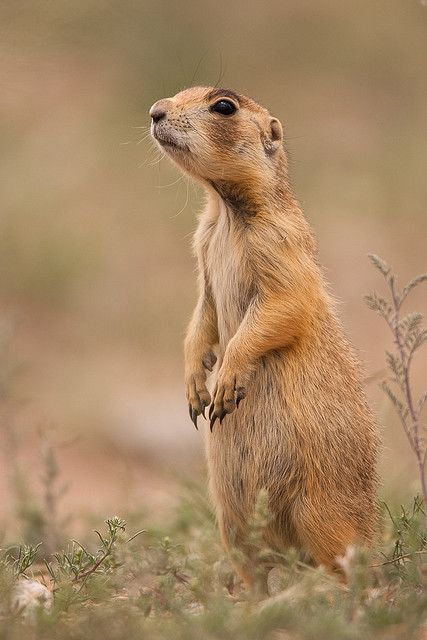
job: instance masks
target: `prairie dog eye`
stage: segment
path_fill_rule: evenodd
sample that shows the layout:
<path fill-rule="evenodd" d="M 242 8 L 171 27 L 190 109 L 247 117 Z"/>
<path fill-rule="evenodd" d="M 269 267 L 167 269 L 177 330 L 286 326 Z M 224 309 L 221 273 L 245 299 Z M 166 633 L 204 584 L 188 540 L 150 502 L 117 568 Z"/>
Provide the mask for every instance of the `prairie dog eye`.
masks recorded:
<path fill-rule="evenodd" d="M 210 110 L 221 115 L 228 116 L 232 115 L 236 112 L 237 108 L 235 104 L 231 101 L 226 99 L 222 99 L 214 103 L 210 108 Z"/>

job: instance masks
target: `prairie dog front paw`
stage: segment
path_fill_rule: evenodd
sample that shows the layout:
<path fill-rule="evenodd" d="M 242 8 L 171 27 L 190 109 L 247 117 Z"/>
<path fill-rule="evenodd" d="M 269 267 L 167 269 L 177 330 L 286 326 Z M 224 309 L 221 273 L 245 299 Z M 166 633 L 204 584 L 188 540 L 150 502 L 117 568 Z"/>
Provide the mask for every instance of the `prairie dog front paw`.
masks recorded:
<path fill-rule="evenodd" d="M 231 369 L 226 368 L 222 366 L 219 372 L 216 386 L 213 395 L 212 403 L 209 413 L 211 432 L 217 419 L 219 419 L 221 424 L 226 415 L 233 412 L 238 407 L 240 403 L 246 396 L 246 391 L 249 375 L 240 373 Z"/>
<path fill-rule="evenodd" d="M 210 406 L 211 398 L 206 386 L 206 381 L 207 377 L 206 370 L 212 371 L 217 359 L 212 350 L 208 350 L 200 359 L 198 357 L 191 365 L 188 361 L 186 368 L 186 393 L 189 406 L 189 415 L 197 430 L 197 417 L 202 414 L 205 418 L 205 408 Z"/>

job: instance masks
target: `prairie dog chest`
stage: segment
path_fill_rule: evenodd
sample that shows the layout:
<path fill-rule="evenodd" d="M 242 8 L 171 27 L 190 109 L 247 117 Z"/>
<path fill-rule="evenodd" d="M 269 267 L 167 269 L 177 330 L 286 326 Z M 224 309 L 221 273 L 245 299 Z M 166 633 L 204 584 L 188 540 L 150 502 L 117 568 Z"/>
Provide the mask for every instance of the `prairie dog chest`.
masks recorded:
<path fill-rule="evenodd" d="M 204 263 L 208 283 L 212 292 L 213 299 L 216 307 L 220 344 L 225 346 L 236 331 L 243 318 L 250 301 L 253 289 L 252 276 L 247 254 L 245 256 L 245 244 L 242 232 L 227 212 L 223 211 L 218 217 L 215 223 L 211 226 L 207 235 L 204 251 Z"/>

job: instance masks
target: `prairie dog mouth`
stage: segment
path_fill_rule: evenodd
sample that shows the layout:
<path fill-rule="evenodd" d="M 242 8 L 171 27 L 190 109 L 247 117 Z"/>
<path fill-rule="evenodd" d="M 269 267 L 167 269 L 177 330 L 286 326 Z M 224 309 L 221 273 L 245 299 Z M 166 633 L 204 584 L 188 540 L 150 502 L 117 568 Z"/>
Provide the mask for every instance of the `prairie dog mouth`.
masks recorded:
<path fill-rule="evenodd" d="M 189 150 L 186 144 L 179 140 L 175 133 L 165 129 L 164 127 L 157 124 L 153 122 L 151 130 L 152 135 L 155 139 L 162 147 L 180 150 Z"/>

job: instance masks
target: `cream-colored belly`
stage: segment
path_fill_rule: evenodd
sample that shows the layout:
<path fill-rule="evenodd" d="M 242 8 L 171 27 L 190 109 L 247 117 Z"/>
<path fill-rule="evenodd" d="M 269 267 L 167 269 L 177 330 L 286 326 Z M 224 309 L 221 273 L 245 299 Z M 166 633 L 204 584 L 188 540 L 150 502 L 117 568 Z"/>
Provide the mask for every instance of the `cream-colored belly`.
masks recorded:
<path fill-rule="evenodd" d="M 234 225 L 229 222 L 225 216 L 220 216 L 211 236 L 207 252 L 207 265 L 211 289 L 216 309 L 220 351 L 222 355 L 228 343 L 235 333 L 243 319 L 251 298 L 252 283 L 248 275 L 249 270 L 241 246 L 236 242 Z"/>

